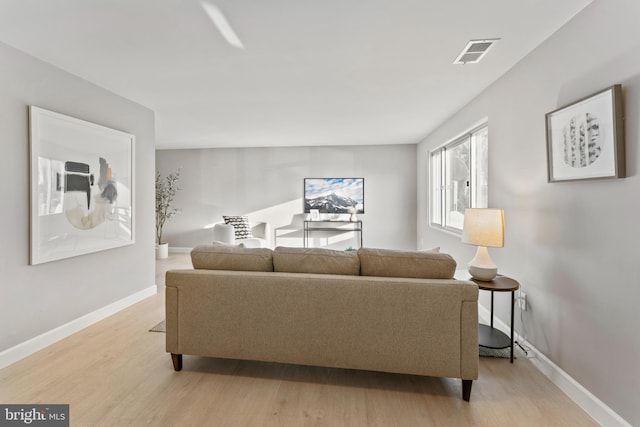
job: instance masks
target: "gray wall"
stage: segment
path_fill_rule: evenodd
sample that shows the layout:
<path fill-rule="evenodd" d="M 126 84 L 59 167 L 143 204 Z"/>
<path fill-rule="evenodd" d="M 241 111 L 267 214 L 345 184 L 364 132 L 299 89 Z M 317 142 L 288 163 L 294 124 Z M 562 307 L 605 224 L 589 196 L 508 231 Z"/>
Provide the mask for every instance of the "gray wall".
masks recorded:
<path fill-rule="evenodd" d="M 0 269 L 1 273 L 0 300 L 0 351 L 4 350 L 154 285 L 153 188 L 154 162 L 154 116 L 153 112 L 10 47 L 0 43 L 0 140 L 2 144 L 3 165 L 0 169 L 0 193 L 3 199 L 0 222 Z M 136 138 L 135 170 L 136 244 L 125 247 L 29 267 L 29 215 L 28 105 L 33 105 L 134 134 Z"/>
<path fill-rule="evenodd" d="M 506 247 L 489 251 L 502 272 L 516 277 L 528 294 L 531 309 L 523 314 L 526 332 L 518 319 L 515 326 L 547 357 L 630 423 L 640 426 L 640 338 L 637 302 L 640 298 L 638 260 L 640 189 L 638 140 L 640 124 L 640 41 L 637 22 L 640 17 L 640 3 L 635 0 L 596 0 L 582 12 L 472 102 L 429 136 L 419 145 L 418 224 L 418 245 L 423 248 L 440 245 L 464 265 L 472 258 L 475 248 L 460 243 L 459 238 L 428 227 L 428 150 L 448 140 L 484 117 L 489 117 L 490 207 L 505 208 Z M 547 183 L 545 113 L 617 83 L 622 83 L 626 112 L 626 140 L 628 179 Z M 498 298 L 496 306 L 499 317 L 508 324 L 508 300 Z M 488 295 L 481 294 L 483 306 L 489 307 Z"/>
<path fill-rule="evenodd" d="M 394 146 L 368 146 L 218 149 L 192 150 L 157 150 L 156 155 L 156 167 L 164 176 L 180 167 L 182 172 L 181 190 L 176 199 L 176 205 L 183 211 L 165 227 L 166 242 L 175 247 L 192 247 L 198 244 L 212 242 L 210 225 L 222 220 L 222 215 L 245 214 L 252 220 L 270 222 L 274 229 L 291 223 L 292 216 L 302 212 L 303 182 L 304 177 L 365 177 L 365 213 L 360 216 L 364 223 L 364 246 L 412 249 L 416 248 L 416 145 L 398 145 Z M 301 246 L 301 237 L 295 239 L 278 239 L 277 244 L 285 246 Z M 342 246 L 351 246 L 350 242 L 342 242 Z M 316 243 L 326 244 L 324 240 Z"/>

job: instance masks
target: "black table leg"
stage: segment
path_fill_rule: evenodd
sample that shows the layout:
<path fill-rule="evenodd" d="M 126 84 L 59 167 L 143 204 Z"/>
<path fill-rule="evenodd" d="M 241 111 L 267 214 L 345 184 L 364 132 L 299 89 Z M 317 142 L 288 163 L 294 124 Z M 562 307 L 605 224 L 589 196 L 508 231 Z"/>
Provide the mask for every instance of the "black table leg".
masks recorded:
<path fill-rule="evenodd" d="M 514 315 L 515 295 L 515 291 L 511 291 L 511 316 L 510 337 L 510 362 L 513 363 L 514 355 Z"/>
<path fill-rule="evenodd" d="M 491 311 L 490 325 L 492 329 L 494 325 L 494 320 L 494 293 L 495 292 L 491 291 L 491 307 L 490 313 Z"/>

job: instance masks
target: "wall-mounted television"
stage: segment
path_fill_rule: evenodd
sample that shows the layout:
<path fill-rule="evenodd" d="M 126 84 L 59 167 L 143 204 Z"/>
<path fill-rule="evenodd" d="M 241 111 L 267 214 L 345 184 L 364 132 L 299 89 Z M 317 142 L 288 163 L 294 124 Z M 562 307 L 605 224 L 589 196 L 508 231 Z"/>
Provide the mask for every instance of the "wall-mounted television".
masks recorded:
<path fill-rule="evenodd" d="M 309 213 L 311 209 L 316 209 L 321 213 L 337 214 L 352 213 L 352 209 L 357 213 L 364 213 L 364 178 L 304 178 L 304 212 Z"/>

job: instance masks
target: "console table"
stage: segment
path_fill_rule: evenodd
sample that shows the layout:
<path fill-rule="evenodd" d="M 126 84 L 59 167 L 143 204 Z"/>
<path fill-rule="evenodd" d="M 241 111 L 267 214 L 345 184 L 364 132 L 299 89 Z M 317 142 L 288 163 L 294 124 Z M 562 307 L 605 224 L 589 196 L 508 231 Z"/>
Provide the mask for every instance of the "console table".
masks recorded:
<path fill-rule="evenodd" d="M 363 229 L 362 220 L 355 221 L 333 220 L 322 220 L 314 221 L 305 219 L 303 227 L 303 245 L 306 249 L 308 246 L 308 241 L 313 232 L 327 232 L 336 235 L 348 232 L 357 233 L 357 237 L 359 241 L 359 247 L 362 247 L 363 243 L 363 236 L 362 238 Z"/>

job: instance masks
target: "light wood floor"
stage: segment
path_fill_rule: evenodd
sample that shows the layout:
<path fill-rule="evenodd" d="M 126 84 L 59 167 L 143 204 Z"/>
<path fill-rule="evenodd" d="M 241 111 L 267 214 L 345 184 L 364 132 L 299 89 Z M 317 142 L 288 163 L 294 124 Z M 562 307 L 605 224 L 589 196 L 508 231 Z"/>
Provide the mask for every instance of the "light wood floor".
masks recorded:
<path fill-rule="evenodd" d="M 474 382 L 470 403 L 462 401 L 460 380 L 253 362 L 214 359 L 184 356 L 184 370 L 174 373 L 169 355 L 164 352 L 164 334 L 147 331 L 164 318 L 164 295 L 160 293 L 0 371 L 0 403 L 69 403 L 72 426 L 436 426 L 588 426 L 597 424 L 549 381 L 521 354 L 512 366 L 507 359 L 480 358 L 480 379 Z M 178 255 L 158 264 L 159 276 L 165 269 L 189 265 L 187 256 Z"/>

